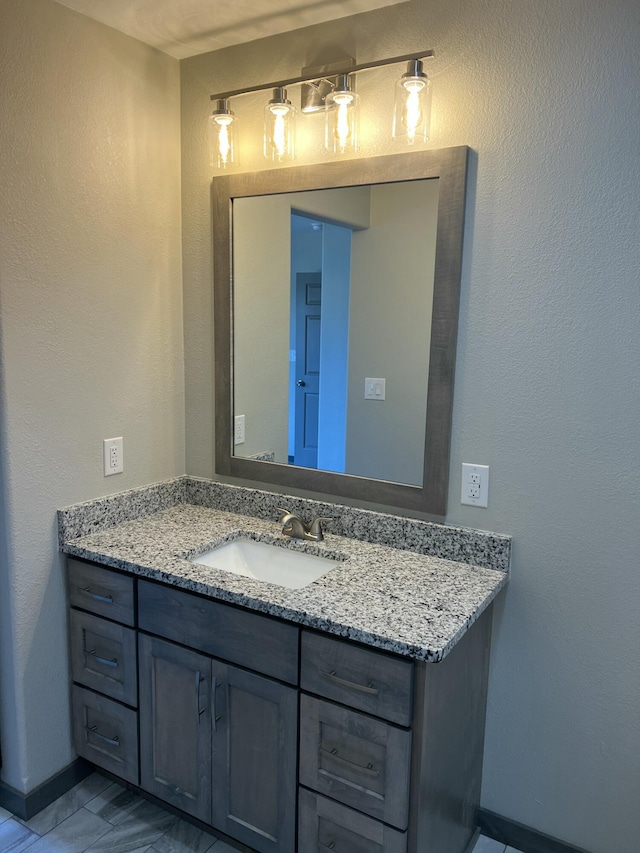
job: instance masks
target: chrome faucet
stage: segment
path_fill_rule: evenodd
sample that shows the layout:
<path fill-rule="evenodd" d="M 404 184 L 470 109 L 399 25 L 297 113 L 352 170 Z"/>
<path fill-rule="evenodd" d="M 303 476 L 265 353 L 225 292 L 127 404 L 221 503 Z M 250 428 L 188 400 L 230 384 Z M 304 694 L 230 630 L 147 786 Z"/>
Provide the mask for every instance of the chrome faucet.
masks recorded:
<path fill-rule="evenodd" d="M 299 516 L 282 508 L 277 509 L 283 513 L 280 522 L 283 526 L 282 531 L 283 535 L 298 539 L 309 540 L 317 542 L 323 541 L 324 537 L 321 523 L 332 520 L 324 517 L 319 517 L 313 520 L 308 527 Z"/>

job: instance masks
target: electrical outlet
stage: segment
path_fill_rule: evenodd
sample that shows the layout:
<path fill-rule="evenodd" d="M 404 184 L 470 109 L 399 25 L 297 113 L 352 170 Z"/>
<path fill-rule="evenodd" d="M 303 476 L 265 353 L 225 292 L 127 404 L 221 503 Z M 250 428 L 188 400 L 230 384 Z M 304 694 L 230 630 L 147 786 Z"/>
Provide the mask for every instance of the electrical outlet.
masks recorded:
<path fill-rule="evenodd" d="M 123 437 L 117 437 L 103 440 L 103 453 L 104 477 L 123 472 Z"/>
<path fill-rule="evenodd" d="M 245 415 L 238 415 L 234 417 L 234 445 L 244 444 L 245 440 Z"/>
<path fill-rule="evenodd" d="M 462 465 L 462 476 L 461 503 L 481 507 L 488 507 L 489 466 L 464 463 Z"/>

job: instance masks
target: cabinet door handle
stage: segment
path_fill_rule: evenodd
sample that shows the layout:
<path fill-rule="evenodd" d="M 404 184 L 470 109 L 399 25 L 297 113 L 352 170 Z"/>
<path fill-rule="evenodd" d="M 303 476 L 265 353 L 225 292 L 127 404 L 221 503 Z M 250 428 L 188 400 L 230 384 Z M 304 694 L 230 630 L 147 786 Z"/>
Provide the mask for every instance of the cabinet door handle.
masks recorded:
<path fill-rule="evenodd" d="M 107 659 L 96 654 L 96 650 L 94 649 L 92 650 L 87 650 L 87 654 L 93 656 L 97 662 L 103 665 L 116 668 L 119 667 L 119 662 L 117 658 Z"/>
<path fill-rule="evenodd" d="M 96 593 L 91 590 L 88 586 L 87 588 L 79 588 L 79 591 L 84 593 L 93 599 L 100 602 L 108 604 L 113 604 L 113 597 L 108 595 L 107 596 Z"/>
<path fill-rule="evenodd" d="M 200 707 L 200 689 L 201 685 L 205 680 L 200 671 L 196 671 L 195 676 L 195 682 L 196 688 L 195 692 L 196 704 L 196 718 L 199 723 L 200 718 L 206 709 L 206 707 Z"/>
<path fill-rule="evenodd" d="M 213 732 L 217 731 L 217 722 L 221 720 L 221 715 L 217 715 L 216 710 L 216 701 L 217 679 L 212 676 L 211 699 L 212 718 Z"/>
<path fill-rule="evenodd" d="M 327 845 L 323 842 L 319 842 L 321 847 L 328 850 L 334 850 L 336 846 L 335 841 L 330 841 Z"/>
<path fill-rule="evenodd" d="M 339 677 L 334 670 L 330 671 L 323 671 L 322 675 L 326 678 L 340 685 L 341 686 L 353 689 L 372 695 L 379 695 L 379 688 L 374 687 L 373 684 L 365 685 Z"/>
<path fill-rule="evenodd" d="M 88 730 L 101 740 L 111 745 L 116 747 L 120 747 L 120 741 L 118 736 L 112 738 L 105 735 L 101 733 L 97 730 L 97 724 L 88 728 Z"/>
<path fill-rule="evenodd" d="M 376 779 L 379 775 L 379 771 L 375 770 L 372 764 L 362 765 L 345 758 L 339 755 L 337 749 L 327 750 L 322 747 L 320 751 L 333 760 L 338 762 L 350 768 L 366 774 Z"/>

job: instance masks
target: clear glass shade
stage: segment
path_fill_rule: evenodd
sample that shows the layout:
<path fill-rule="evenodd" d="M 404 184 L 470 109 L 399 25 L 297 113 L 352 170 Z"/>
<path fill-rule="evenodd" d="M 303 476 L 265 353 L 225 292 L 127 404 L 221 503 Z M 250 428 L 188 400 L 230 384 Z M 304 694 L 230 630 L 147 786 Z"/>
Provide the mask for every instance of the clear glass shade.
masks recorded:
<path fill-rule="evenodd" d="M 406 74 L 398 80 L 396 85 L 394 119 L 393 124 L 393 139 L 411 144 L 429 141 L 431 109 L 431 84 L 427 76 L 422 73 L 413 75 Z"/>
<path fill-rule="evenodd" d="M 289 82 L 290 87 L 303 83 L 301 94 L 301 112 L 317 112 L 324 107 L 325 150 L 338 155 L 350 154 L 360 151 L 360 99 L 354 88 L 357 73 L 380 64 L 389 64 L 397 60 L 393 59 L 367 66 L 353 66 L 352 70 L 316 80 L 302 77 Z M 392 138 L 407 145 L 426 143 L 430 137 L 431 103 L 431 83 L 424 71 L 422 59 L 411 59 L 406 64 L 406 70 L 396 83 Z M 272 89 L 272 96 L 264 108 L 263 121 L 263 154 L 266 160 L 276 163 L 294 160 L 296 155 L 296 127 L 297 111 L 287 96 L 287 91 L 282 85 Z M 237 165 L 236 155 L 237 143 L 237 120 L 230 108 L 230 98 L 263 90 L 260 86 L 244 91 L 240 90 L 214 96 L 216 105 L 209 119 L 210 162 L 214 170 L 224 170 Z M 305 126 L 304 143 L 309 139 L 311 129 Z M 433 55 L 431 50 L 425 56 Z"/>
<path fill-rule="evenodd" d="M 268 160 L 279 162 L 295 159 L 295 133 L 296 109 L 287 98 L 286 89 L 274 89 L 272 98 L 264 108 L 264 134 L 263 149 L 264 157 Z"/>
<path fill-rule="evenodd" d="M 227 100 L 219 100 L 217 106 L 209 120 L 209 132 L 210 164 L 215 169 L 225 169 L 234 164 L 235 160 L 234 149 L 234 133 L 235 115 L 229 108 Z"/>
<path fill-rule="evenodd" d="M 359 148 L 359 96 L 351 89 L 347 75 L 339 77 L 335 90 L 325 97 L 325 148 L 336 153 L 357 152 Z"/>

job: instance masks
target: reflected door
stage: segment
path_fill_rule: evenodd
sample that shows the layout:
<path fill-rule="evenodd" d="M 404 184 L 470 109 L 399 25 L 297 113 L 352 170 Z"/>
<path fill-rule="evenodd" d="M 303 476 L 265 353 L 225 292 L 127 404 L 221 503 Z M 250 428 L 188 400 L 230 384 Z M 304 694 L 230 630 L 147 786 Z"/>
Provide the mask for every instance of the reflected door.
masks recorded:
<path fill-rule="evenodd" d="M 294 465 L 313 468 L 317 468 L 320 365 L 321 298 L 321 273 L 315 273 L 298 273 L 296 277 L 296 329 L 295 340 L 296 358 L 295 385 L 293 391 L 293 400 L 289 402 L 294 408 L 295 426 Z"/>

